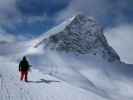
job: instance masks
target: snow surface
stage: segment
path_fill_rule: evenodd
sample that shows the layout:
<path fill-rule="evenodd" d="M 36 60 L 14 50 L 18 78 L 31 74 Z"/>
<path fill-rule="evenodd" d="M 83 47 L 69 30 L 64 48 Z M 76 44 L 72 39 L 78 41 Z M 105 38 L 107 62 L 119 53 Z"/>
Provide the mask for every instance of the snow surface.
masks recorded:
<path fill-rule="evenodd" d="M 0 57 L 0 64 L 1 62 L 0 69 L 0 100 L 74 100 L 72 99 L 81 100 L 88 100 L 88 98 L 95 100 L 99 99 L 100 100 L 106 100 L 101 97 L 94 94 L 95 93 L 87 92 L 82 89 L 74 87 L 58 79 L 50 76 L 49 75 L 45 75 L 40 72 L 37 70 L 33 69 L 32 72 L 29 73 L 29 82 L 27 83 L 19 81 L 19 74 L 17 69 L 18 65 L 17 63 L 9 60 L 7 60 L 7 58 Z"/>
<path fill-rule="evenodd" d="M 132 83 L 133 83 L 132 78 L 133 74 L 132 73 L 133 69 L 133 65 L 130 65 L 119 62 L 115 62 L 111 63 L 105 61 L 99 57 L 99 58 L 92 55 L 88 55 L 84 56 L 83 55 L 79 56 L 77 56 L 70 54 L 63 54 L 55 52 L 51 51 L 53 52 L 48 51 L 47 53 L 45 50 L 45 54 L 40 56 L 29 56 L 29 58 L 33 63 L 35 59 L 37 63 L 38 64 L 34 63 L 35 66 L 40 64 L 40 66 L 38 66 L 38 70 L 39 69 L 46 74 L 48 74 L 56 77 L 76 87 L 79 87 L 87 91 L 91 91 L 93 93 L 105 98 L 108 98 L 108 100 L 117 100 L 120 98 L 123 100 L 132 100 L 133 98 L 133 97 L 131 94 L 133 93 L 132 88 L 133 90 Z M 43 59 L 43 61 L 41 60 L 39 59 Z"/>
<path fill-rule="evenodd" d="M 58 53 L 48 51 L 47 54 L 38 56 L 36 55 L 32 55 L 28 56 L 28 57 L 33 65 L 32 71 L 29 74 L 29 83 L 27 83 L 19 81 L 18 62 L 14 61 L 12 57 L 11 59 L 0 57 L 0 64 L 1 62 L 0 69 L 0 100 L 74 100 L 72 99 L 81 100 L 89 100 L 87 99 L 96 100 L 132 100 L 133 98 L 132 93 L 133 95 L 133 86 L 132 88 L 133 80 L 132 81 L 133 72 L 132 74 L 133 66 L 118 62 L 110 63 L 94 57 L 90 55 L 84 56 L 79 56 L 75 57 L 75 55 L 58 54 Z M 43 58 L 43 60 L 39 60 Z"/>

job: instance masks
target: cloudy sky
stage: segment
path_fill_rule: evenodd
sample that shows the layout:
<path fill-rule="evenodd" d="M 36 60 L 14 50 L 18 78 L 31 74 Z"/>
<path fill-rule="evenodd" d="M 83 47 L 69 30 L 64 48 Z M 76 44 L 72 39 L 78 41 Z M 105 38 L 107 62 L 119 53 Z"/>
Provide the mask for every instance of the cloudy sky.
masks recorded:
<path fill-rule="evenodd" d="M 47 30 L 57 24 L 58 24 L 65 19 L 77 13 L 82 12 L 90 16 L 92 16 L 96 18 L 99 23 L 105 27 L 110 27 L 123 23 L 132 23 L 133 21 L 133 0 L 0 0 L 0 25 L 1 29 L 2 29 L 9 33 L 16 34 L 39 34 Z"/>
<path fill-rule="evenodd" d="M 122 57 L 126 59 L 126 62 L 128 57 L 125 57 L 126 53 L 129 48 L 130 47 L 130 51 L 133 50 L 133 46 L 131 46 L 133 34 L 133 0 L 0 0 L 0 40 L 2 40 L 6 39 L 5 36 L 11 38 L 13 41 L 15 36 L 20 39 L 24 39 L 24 37 L 28 37 L 30 38 L 35 37 L 46 31 L 51 28 L 60 23 L 64 20 L 80 12 L 93 17 L 97 20 L 97 22 L 101 24 L 104 28 L 110 43 L 119 53 Z M 131 62 L 133 62 L 133 56 L 129 57 Z M 123 56 L 123 51 L 125 53 L 124 57 Z M 125 48 L 120 50 L 119 51 L 120 48 Z M 124 43 L 125 44 L 120 44 L 120 43 Z"/>

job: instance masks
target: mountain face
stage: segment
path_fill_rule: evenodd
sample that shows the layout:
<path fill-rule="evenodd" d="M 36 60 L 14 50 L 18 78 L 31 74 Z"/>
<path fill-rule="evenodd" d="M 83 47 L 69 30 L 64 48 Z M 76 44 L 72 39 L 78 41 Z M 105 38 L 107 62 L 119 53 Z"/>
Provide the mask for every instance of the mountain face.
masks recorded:
<path fill-rule="evenodd" d="M 56 34 L 53 34 L 48 37 L 44 39 L 39 43 L 41 43 L 45 42 L 45 48 L 49 48 L 53 50 L 69 52 L 79 54 L 87 54 L 100 55 L 101 57 L 106 59 L 110 61 L 120 60 L 120 58 L 117 54 L 112 47 L 109 46 L 105 37 L 103 33 L 103 31 L 101 27 L 97 24 L 95 20 L 86 16 L 80 14 L 76 16 L 72 18 L 71 17 L 71 22 L 68 23 L 70 24 L 65 25 L 64 29 L 60 30 L 62 31 L 57 32 L 55 31 Z M 70 22 L 70 19 L 69 20 Z"/>

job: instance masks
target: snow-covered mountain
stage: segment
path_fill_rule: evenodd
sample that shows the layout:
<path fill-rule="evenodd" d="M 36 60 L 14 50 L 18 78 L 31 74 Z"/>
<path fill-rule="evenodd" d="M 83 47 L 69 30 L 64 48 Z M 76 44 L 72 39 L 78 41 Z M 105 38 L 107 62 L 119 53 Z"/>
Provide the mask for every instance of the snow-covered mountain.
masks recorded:
<path fill-rule="evenodd" d="M 101 57 L 110 61 L 120 60 L 120 58 L 117 53 L 116 53 L 112 47 L 110 47 L 103 33 L 102 27 L 99 25 L 97 23 L 94 19 L 87 16 L 81 15 L 83 14 L 79 14 L 69 19 L 62 24 L 56 27 L 52 30 L 45 34 L 49 34 L 52 32 L 55 33 L 48 36 L 49 37 L 44 37 L 37 46 L 44 41 L 45 46 L 46 44 L 45 48 L 49 48 L 54 50 L 59 51 L 71 52 L 79 54 L 87 54 L 100 55 Z M 57 30 L 59 31 L 56 31 Z"/>
<path fill-rule="evenodd" d="M 103 31 L 100 25 L 96 23 L 96 21 L 92 18 L 79 14 L 67 20 L 61 24 L 47 32 L 43 34 L 39 37 L 33 40 L 28 41 L 19 43 L 0 44 L 0 88 L 3 91 L 0 91 L 0 100 L 44 100 L 42 99 L 51 100 L 59 100 L 59 98 L 62 100 L 74 100 L 72 99 L 81 100 L 126 100 L 133 100 L 132 92 L 133 88 L 132 86 L 133 82 L 132 78 L 133 76 L 133 65 L 126 64 L 120 61 L 120 57 L 108 43 L 106 39 L 103 34 Z M 30 74 L 30 82 L 28 83 L 19 82 L 19 78 L 17 76 L 17 72 L 18 62 L 23 55 L 26 55 L 34 68 Z M 53 84 L 48 84 L 49 80 L 52 80 Z M 41 83 L 47 83 L 45 84 L 39 84 Z"/>

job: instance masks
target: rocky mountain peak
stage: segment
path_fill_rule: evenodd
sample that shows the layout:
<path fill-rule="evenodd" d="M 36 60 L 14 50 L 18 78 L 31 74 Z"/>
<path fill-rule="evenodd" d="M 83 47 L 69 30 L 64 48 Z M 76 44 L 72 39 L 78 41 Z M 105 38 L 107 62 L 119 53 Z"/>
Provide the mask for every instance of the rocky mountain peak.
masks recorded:
<path fill-rule="evenodd" d="M 117 53 L 116 53 L 112 47 L 110 47 L 103 33 L 103 31 L 102 27 L 98 24 L 97 23 L 94 19 L 84 15 L 80 14 L 79 14 L 75 16 L 71 19 L 71 22 L 69 18 L 69 24 L 66 24 L 65 28 L 60 31 L 57 33 L 52 35 L 45 39 L 44 45 L 45 43 L 45 48 L 49 48 L 50 49 L 70 53 L 68 52 L 79 54 L 87 54 L 100 55 L 101 57 L 110 61 L 120 60 L 120 58 Z M 61 26 L 60 28 L 62 28 Z"/>

